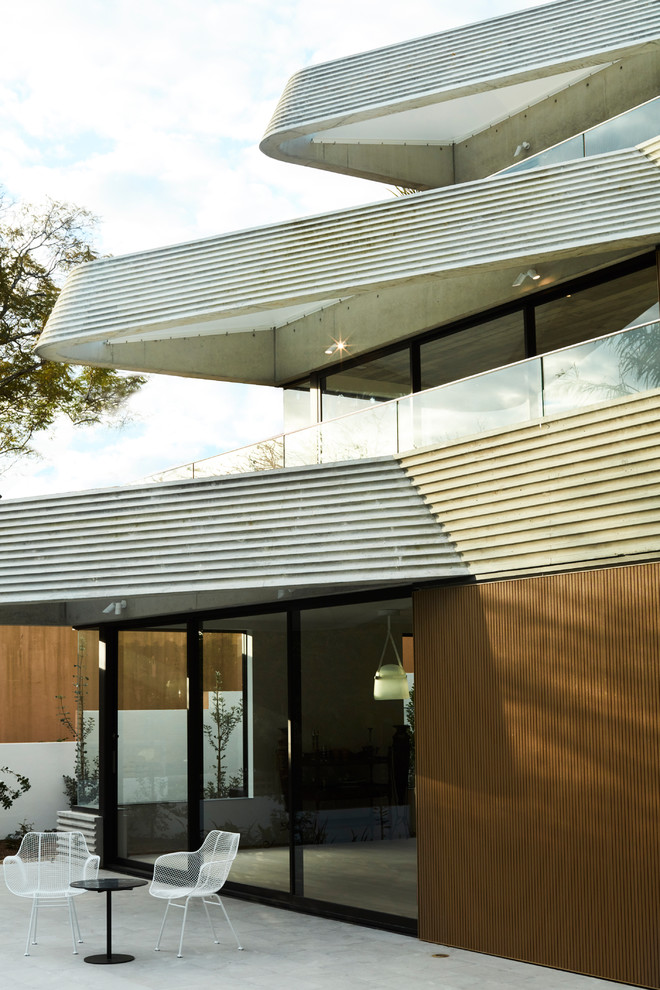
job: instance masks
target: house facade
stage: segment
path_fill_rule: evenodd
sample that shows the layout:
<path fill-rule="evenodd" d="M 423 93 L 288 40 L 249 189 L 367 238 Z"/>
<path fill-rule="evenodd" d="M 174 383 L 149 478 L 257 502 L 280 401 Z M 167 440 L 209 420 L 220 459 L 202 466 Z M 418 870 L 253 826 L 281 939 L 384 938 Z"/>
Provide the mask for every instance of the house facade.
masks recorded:
<path fill-rule="evenodd" d="M 98 751 L 106 865 L 144 873 L 162 850 L 192 846 L 212 827 L 241 831 L 232 889 L 243 896 L 418 934 L 422 939 L 651 987 L 660 987 L 659 720 L 660 466 L 660 3 L 656 0 L 561 0 L 541 7 L 302 70 L 290 80 L 261 144 L 265 154 L 296 164 L 376 179 L 410 193 L 369 205 L 84 265 L 70 276 L 38 346 L 43 357 L 77 363 L 282 386 L 286 432 L 241 452 L 164 473 L 160 481 L 106 490 L 0 503 L 0 622 L 99 629 Z M 373 677 L 385 663 L 407 683 L 397 697 L 375 698 Z"/>

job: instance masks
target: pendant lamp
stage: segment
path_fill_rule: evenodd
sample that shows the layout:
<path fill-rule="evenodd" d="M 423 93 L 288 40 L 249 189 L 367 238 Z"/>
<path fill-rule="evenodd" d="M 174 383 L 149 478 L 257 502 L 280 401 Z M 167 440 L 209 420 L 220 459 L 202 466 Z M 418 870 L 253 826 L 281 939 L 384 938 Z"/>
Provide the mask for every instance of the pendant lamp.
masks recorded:
<path fill-rule="evenodd" d="M 374 700 L 409 700 L 409 691 L 407 677 L 400 658 L 391 630 L 391 614 L 387 612 L 387 632 L 377 671 L 374 678 Z M 390 642 L 396 659 L 396 663 L 383 663 L 387 649 Z"/>

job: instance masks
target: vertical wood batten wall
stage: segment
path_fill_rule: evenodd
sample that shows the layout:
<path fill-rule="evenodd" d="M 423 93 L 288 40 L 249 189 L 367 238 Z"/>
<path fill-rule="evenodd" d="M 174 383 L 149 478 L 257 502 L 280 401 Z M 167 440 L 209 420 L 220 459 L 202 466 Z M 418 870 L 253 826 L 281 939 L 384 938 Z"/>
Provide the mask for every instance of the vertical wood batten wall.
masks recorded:
<path fill-rule="evenodd" d="M 660 565 L 652 564 L 481 585 L 420 591 L 415 596 L 418 839 L 419 853 L 419 933 L 423 939 L 650 987 L 660 987 L 660 669 L 658 643 L 660 612 Z"/>
<path fill-rule="evenodd" d="M 85 706 L 88 711 L 98 709 L 98 677 L 96 673 L 98 661 L 98 634 L 93 631 L 79 633 L 69 627 L 33 626 L 0 626 L 0 698 L 2 702 L 2 715 L 0 719 L 0 743 L 49 742 L 69 738 L 67 731 L 61 722 L 59 696 L 66 711 L 75 710 L 74 685 L 75 667 L 79 649 L 85 644 L 85 660 L 87 676 Z"/>

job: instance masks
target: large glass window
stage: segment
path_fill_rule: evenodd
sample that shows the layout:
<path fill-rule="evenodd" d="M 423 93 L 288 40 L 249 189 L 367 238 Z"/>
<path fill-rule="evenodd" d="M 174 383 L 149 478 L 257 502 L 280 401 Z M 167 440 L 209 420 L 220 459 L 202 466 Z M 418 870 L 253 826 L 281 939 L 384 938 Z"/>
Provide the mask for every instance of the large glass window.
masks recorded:
<path fill-rule="evenodd" d="M 565 347 L 633 326 L 658 320 L 658 288 L 656 268 L 652 267 L 576 292 L 570 292 L 556 300 L 535 306 L 537 352 L 541 353 Z"/>
<path fill-rule="evenodd" d="M 295 837 L 303 852 L 304 894 L 309 898 L 410 918 L 416 918 L 416 850 L 415 839 L 412 716 L 414 700 L 374 700 L 374 677 L 385 647 L 384 663 L 397 665 L 396 651 L 410 672 L 408 680 L 413 683 L 410 601 L 390 603 L 364 603 L 334 608 L 312 609 L 301 613 L 302 727 L 301 805 Z"/>
<path fill-rule="evenodd" d="M 202 830 L 205 835 L 214 828 L 241 833 L 239 852 L 231 873 L 234 882 L 283 891 L 289 890 L 288 744 L 287 701 L 287 652 L 286 617 L 283 613 L 228 620 L 213 620 L 204 623 L 202 637 L 203 661 L 203 702 Z"/>
<path fill-rule="evenodd" d="M 410 357 L 407 349 L 379 357 L 351 368 L 341 369 L 326 376 L 322 396 L 322 419 L 327 420 L 363 409 L 373 403 L 387 401 L 411 393 Z"/>
<path fill-rule="evenodd" d="M 118 745 L 117 756 L 118 794 L 118 853 L 120 857 L 149 861 L 163 851 L 188 847 L 187 743 L 187 717 L 186 632 L 178 627 L 120 632 L 118 642 Z"/>
<path fill-rule="evenodd" d="M 524 329 L 522 312 L 516 312 L 440 338 L 423 344 L 420 349 L 421 390 L 452 382 L 521 360 L 525 357 Z"/>

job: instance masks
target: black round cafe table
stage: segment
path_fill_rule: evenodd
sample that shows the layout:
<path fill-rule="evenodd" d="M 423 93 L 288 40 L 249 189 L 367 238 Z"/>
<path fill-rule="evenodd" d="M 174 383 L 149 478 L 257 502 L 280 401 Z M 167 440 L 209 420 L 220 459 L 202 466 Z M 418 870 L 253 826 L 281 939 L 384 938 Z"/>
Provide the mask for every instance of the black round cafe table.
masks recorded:
<path fill-rule="evenodd" d="M 112 953 L 112 919 L 111 896 L 114 891 L 132 890 L 137 887 L 146 885 L 148 881 L 131 877 L 105 877 L 71 882 L 70 886 L 90 891 L 106 892 L 106 953 L 89 956 L 85 957 L 85 962 L 95 964 L 114 964 L 132 961 L 135 957 L 129 954 Z"/>

